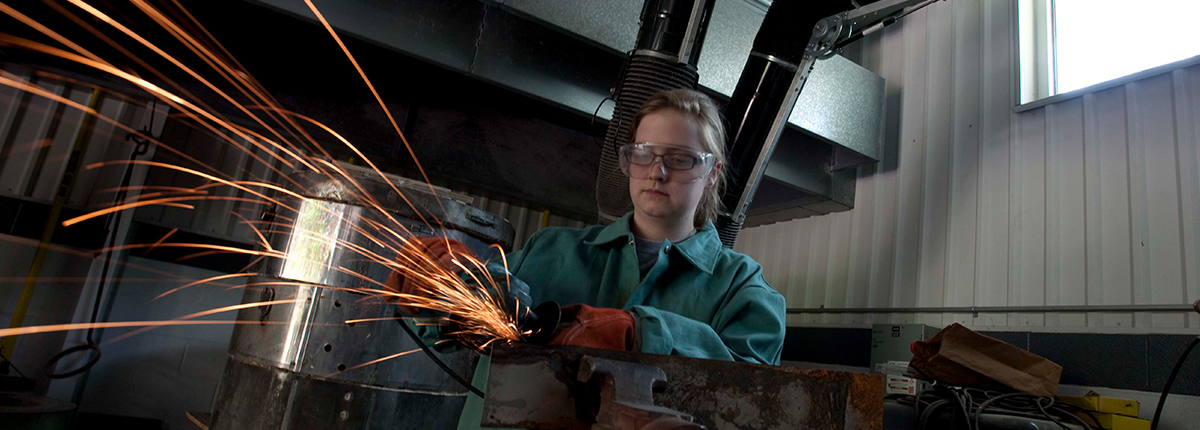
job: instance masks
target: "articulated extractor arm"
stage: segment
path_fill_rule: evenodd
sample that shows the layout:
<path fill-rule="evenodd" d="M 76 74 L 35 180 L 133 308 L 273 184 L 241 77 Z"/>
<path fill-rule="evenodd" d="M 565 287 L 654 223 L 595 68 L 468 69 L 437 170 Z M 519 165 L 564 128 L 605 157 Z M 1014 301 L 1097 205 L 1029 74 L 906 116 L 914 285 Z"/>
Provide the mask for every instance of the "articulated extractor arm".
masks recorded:
<path fill-rule="evenodd" d="M 814 29 L 810 47 L 821 59 L 834 54 L 846 46 L 893 23 L 906 16 L 939 0 L 886 0 L 876 2 L 828 17 L 820 22 Z"/>
<path fill-rule="evenodd" d="M 791 28 L 811 24 L 815 17 L 841 9 L 837 2 L 799 2 L 795 0 L 776 0 L 764 20 L 745 68 L 724 115 L 730 122 L 727 167 L 732 174 L 721 202 L 727 211 L 715 222 L 724 246 L 732 247 L 744 222 L 751 202 L 766 169 L 767 163 L 794 107 L 799 94 L 816 61 L 833 56 L 847 45 L 896 22 L 901 18 L 939 0 L 882 0 L 861 6 L 852 1 L 853 9 L 842 11 L 816 20 L 806 44 L 793 38 Z"/>

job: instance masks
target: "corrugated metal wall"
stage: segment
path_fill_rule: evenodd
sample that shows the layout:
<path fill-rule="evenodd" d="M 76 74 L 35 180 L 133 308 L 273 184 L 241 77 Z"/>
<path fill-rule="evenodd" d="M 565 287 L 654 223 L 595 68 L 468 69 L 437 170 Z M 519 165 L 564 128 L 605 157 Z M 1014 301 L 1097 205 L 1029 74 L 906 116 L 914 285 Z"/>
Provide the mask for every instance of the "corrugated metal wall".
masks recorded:
<path fill-rule="evenodd" d="M 65 170 L 84 116 L 83 111 L 69 105 L 6 85 L 0 85 L 0 192 L 5 196 L 45 203 L 51 202 Z M 124 167 L 120 165 L 91 169 L 85 167 L 96 162 L 127 159 L 134 145 L 125 139 L 128 132 L 109 122 L 97 120 L 80 160 L 80 170 L 66 204 L 69 208 L 86 209 L 110 204 L 115 194 L 111 189 L 119 185 Z M 88 106 L 95 85 L 78 81 L 20 65 L 0 63 L 0 75 L 9 80 L 31 84 L 83 106 Z M 141 129 L 151 122 L 150 111 L 146 108 L 148 100 L 103 88 L 96 110 L 105 117 L 134 129 Z"/>
<path fill-rule="evenodd" d="M 854 307 L 1181 304 L 1200 298 L 1200 143 L 1200 65 L 1015 114 L 1013 1 L 954 0 L 933 5 L 866 41 L 851 57 L 887 79 L 888 107 L 883 161 L 859 171 L 855 208 L 849 212 L 746 229 L 736 248 L 762 262 L 769 282 L 787 297 L 789 307 Z M 1200 317 L 1162 314 L 1105 314 L 855 315 L 791 315 L 789 324 L 857 324 L 912 321 L 940 325 L 956 322 L 986 327 L 1082 327 L 1088 331 L 1155 330 L 1200 326 Z"/>
<path fill-rule="evenodd" d="M 54 200 L 80 132 L 90 133 L 79 159 L 78 175 L 64 204 L 67 209 L 90 210 L 110 206 L 127 166 L 119 163 L 90 169 L 93 163 L 127 160 L 135 145 L 126 138 L 130 130 L 160 129 L 165 119 L 165 106 L 150 104 L 148 96 L 134 90 L 114 88 L 59 75 L 27 65 L 0 62 L 0 76 L 5 80 L 0 86 L 0 196 L 4 196 L 0 212 L 5 221 L 4 230 L 21 236 L 0 235 L 0 242 L 5 250 L 0 265 L 0 319 L 7 323 L 13 316 L 38 248 L 37 236 L 43 227 L 45 211 Z M 23 325 L 39 325 L 88 320 L 103 260 L 95 258 L 90 249 L 78 249 L 58 244 L 47 251 L 45 263 L 36 274 L 36 284 Z M 85 331 L 18 337 L 12 360 L 22 368 L 41 368 L 67 344 L 82 344 Z M 81 107 L 87 107 L 98 88 L 95 110 L 100 116 L 87 131 L 83 129 L 85 115 Z M 37 381 L 35 391 L 44 394 L 51 383 L 41 372 L 28 375 Z M 141 184 L 147 169 L 135 166 L 130 172 L 133 185 Z M 69 355 L 63 360 L 61 369 L 79 365 L 83 355 Z M 118 237 L 124 234 L 130 223 L 126 216 L 116 227 Z M 60 227 L 56 236 L 69 236 L 80 233 Z M 136 189 L 128 194 L 129 199 L 136 199 L 140 193 Z M 75 210 L 59 216 L 61 221 Z M 29 84 L 38 88 L 25 91 Z"/>

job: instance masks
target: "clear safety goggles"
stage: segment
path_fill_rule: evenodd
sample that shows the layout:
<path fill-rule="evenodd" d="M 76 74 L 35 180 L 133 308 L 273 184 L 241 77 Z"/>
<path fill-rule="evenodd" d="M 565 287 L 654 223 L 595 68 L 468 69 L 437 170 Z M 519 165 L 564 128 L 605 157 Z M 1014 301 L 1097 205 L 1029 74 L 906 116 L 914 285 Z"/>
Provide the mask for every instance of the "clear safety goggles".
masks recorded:
<path fill-rule="evenodd" d="M 619 151 L 619 158 L 622 171 L 632 179 L 647 179 L 651 178 L 656 169 L 670 182 L 685 183 L 693 182 L 707 175 L 713 167 L 714 154 L 695 150 L 690 148 L 664 144 L 645 142 L 638 142 L 622 146 Z"/>

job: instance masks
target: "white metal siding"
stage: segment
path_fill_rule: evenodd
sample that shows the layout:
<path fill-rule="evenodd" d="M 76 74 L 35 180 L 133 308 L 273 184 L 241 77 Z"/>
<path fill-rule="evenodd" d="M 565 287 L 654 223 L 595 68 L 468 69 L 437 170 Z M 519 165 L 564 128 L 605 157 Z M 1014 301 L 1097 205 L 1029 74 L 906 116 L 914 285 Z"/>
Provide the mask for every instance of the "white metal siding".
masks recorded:
<path fill-rule="evenodd" d="M 6 85 L 0 85 L 0 194 L 43 203 L 51 203 L 64 173 L 84 116 L 83 111 L 69 105 Z M 91 169 L 86 166 L 96 162 L 128 159 L 133 144 L 126 140 L 127 131 L 105 120 L 95 120 L 87 146 L 80 158 L 80 168 L 66 206 L 77 209 L 92 209 L 110 204 L 115 194 L 111 189 L 119 186 L 125 165 L 114 165 Z M 10 80 L 27 82 L 83 106 L 88 106 L 94 87 L 87 83 L 71 81 L 24 66 L 0 63 L 0 75 Z M 105 89 L 95 110 L 108 119 L 134 129 L 141 129 L 150 123 L 150 112 L 147 108 L 147 101 Z"/>
<path fill-rule="evenodd" d="M 859 171 L 855 208 L 848 212 L 751 228 L 742 233 L 736 248 L 762 262 L 768 282 L 788 298 L 788 307 L 852 307 L 1181 304 L 1200 298 L 1200 135 L 1200 66 L 1189 67 L 1021 113 L 1014 113 L 1014 1 L 957 0 L 937 3 L 868 40 L 851 56 L 887 80 L 888 108 L 883 161 Z M 789 324 L 857 324 L 898 321 L 1001 327 L 1087 327 L 1168 329 L 1200 326 L 1200 317 L 1163 314 L 1104 313 L 1100 314 L 792 315 Z"/>

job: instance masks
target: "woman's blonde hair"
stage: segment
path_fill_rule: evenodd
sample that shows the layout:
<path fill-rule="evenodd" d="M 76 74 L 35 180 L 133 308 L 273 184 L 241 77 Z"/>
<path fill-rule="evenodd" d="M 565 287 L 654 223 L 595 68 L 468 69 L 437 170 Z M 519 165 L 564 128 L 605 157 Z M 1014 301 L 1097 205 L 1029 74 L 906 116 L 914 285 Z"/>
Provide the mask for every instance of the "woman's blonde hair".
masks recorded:
<path fill-rule="evenodd" d="M 706 95 L 696 90 L 680 89 L 661 92 L 650 98 L 636 113 L 633 121 L 630 135 L 631 143 L 642 120 L 647 115 L 667 109 L 671 109 L 682 113 L 698 131 L 701 145 L 705 151 L 714 154 L 714 169 L 718 164 L 724 166 L 726 159 L 725 149 L 726 135 L 723 119 L 715 103 Z M 697 206 L 694 219 L 694 227 L 700 228 L 709 221 L 714 221 L 721 210 L 721 195 L 727 180 L 726 169 L 722 168 L 714 185 L 705 190 Z"/>

